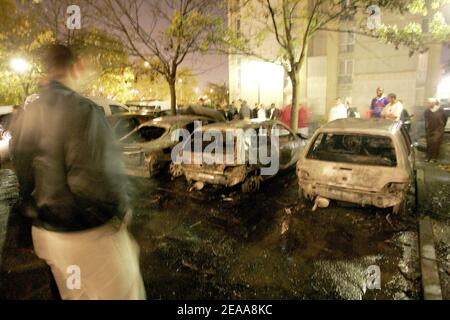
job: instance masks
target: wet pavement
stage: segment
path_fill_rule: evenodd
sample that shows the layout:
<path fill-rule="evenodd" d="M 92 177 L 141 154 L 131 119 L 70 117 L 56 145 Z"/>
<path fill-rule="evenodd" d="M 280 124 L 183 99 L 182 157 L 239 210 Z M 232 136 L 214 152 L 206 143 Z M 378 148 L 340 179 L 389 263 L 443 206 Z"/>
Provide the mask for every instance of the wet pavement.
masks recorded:
<path fill-rule="evenodd" d="M 135 217 L 131 229 L 141 246 L 141 265 L 149 299 L 156 299 L 337 299 L 417 299 L 421 298 L 417 251 L 416 217 L 387 217 L 388 211 L 371 208 L 360 208 L 339 204 L 313 213 L 310 207 L 301 207 L 297 201 L 297 182 L 294 170 L 266 182 L 259 193 L 252 195 L 240 195 L 238 191 L 208 188 L 202 192 L 187 193 L 188 186 L 183 179 L 172 181 L 164 176 L 152 180 L 142 179 L 131 180 L 134 188 Z M 32 250 L 26 247 L 23 232 L 19 228 L 19 218 L 13 213 L 6 228 L 7 232 L 3 254 L 0 281 L 0 298 L 13 299 L 50 299 L 56 297 L 48 268 L 34 256 Z M 381 267 L 382 290 L 368 290 L 366 270 L 371 264 Z"/>
<path fill-rule="evenodd" d="M 293 169 L 265 182 L 260 192 L 252 195 L 241 195 L 239 190 L 208 187 L 202 191 L 187 192 L 189 187 L 183 179 L 172 181 L 165 174 L 153 179 L 131 179 L 135 217 L 130 229 L 141 246 L 141 266 L 149 299 L 395 299 L 418 299 L 422 298 L 417 247 L 417 224 L 419 212 L 403 216 L 391 216 L 388 210 L 355 207 L 347 204 L 333 202 L 329 208 L 311 212 L 311 206 L 299 204 L 297 198 L 297 179 Z M 34 256 L 28 237 L 29 231 L 20 218 L 11 208 L 17 198 L 17 187 L 13 172 L 0 169 L 0 246 L 3 250 L 0 271 L 0 299 L 53 299 L 58 297 L 48 267 Z M 423 154 L 418 154 L 418 167 L 426 169 L 427 199 L 426 211 L 434 217 L 437 253 L 444 297 L 448 299 L 449 262 L 449 214 L 450 174 L 445 167 L 422 163 Z M 370 290 L 367 286 L 367 268 L 374 265 L 379 266 L 381 273 L 381 290 Z M 449 140 L 447 146 L 446 153 L 450 150 Z"/>

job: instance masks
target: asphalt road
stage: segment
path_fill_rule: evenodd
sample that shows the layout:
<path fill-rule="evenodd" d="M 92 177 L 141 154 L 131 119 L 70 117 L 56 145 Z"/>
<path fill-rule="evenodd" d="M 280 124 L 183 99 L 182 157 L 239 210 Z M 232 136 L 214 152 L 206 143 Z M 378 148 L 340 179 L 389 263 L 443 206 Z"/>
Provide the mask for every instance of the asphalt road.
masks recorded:
<path fill-rule="evenodd" d="M 414 214 L 404 217 L 388 217 L 388 211 L 371 208 L 358 208 L 347 205 L 332 203 L 332 207 L 312 212 L 310 207 L 299 206 L 297 199 L 297 181 L 293 170 L 266 182 L 259 193 L 252 195 L 240 195 L 239 190 L 209 189 L 187 193 L 188 186 L 183 179 L 172 181 L 164 174 L 156 179 L 132 179 L 135 218 L 130 228 L 141 246 L 141 266 L 149 299 L 266 299 L 417 299 L 421 298 L 420 277 L 417 255 L 417 218 Z M 57 298 L 48 268 L 36 258 L 27 243 L 28 230 L 14 211 L 6 218 L 16 196 L 12 171 L 2 170 L 0 178 L 3 197 L 0 213 L 1 230 L 0 245 L 3 249 L 0 276 L 0 299 L 48 299 Z M 379 266 L 381 271 L 381 290 L 367 289 L 367 268 L 373 265 Z"/>

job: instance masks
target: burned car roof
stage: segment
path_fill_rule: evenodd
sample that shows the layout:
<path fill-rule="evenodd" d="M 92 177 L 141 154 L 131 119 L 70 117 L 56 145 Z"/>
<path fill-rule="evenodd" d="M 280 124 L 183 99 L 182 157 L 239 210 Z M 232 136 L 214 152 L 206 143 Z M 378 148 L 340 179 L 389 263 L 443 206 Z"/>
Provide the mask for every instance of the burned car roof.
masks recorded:
<path fill-rule="evenodd" d="M 225 123 L 221 122 L 213 123 L 203 127 L 203 128 L 208 129 L 224 130 L 231 129 L 244 129 L 256 128 L 262 126 L 270 126 L 278 124 L 285 126 L 284 124 L 278 121 L 274 120 L 257 121 L 253 120 L 236 120 L 234 121 L 227 122 Z"/>
<path fill-rule="evenodd" d="M 378 134 L 383 133 L 381 134 L 393 133 L 397 131 L 401 128 L 401 122 L 395 122 L 383 119 L 364 119 L 350 118 L 348 119 L 341 119 L 333 121 L 322 126 L 318 131 L 324 131 L 328 132 L 335 131 L 345 132 L 360 133 L 362 132 L 367 133 Z"/>
<path fill-rule="evenodd" d="M 151 125 L 171 126 L 175 124 L 181 124 L 181 125 L 190 123 L 197 120 L 214 120 L 207 117 L 202 116 L 188 115 L 178 115 L 174 116 L 166 116 L 153 119 L 141 125 L 141 127 Z"/>

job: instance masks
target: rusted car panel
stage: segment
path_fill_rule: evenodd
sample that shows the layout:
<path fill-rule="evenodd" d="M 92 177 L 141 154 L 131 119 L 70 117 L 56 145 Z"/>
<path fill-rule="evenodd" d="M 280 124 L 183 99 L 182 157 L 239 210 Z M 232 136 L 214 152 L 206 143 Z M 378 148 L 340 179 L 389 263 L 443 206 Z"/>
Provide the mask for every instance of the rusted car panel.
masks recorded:
<path fill-rule="evenodd" d="M 167 116 L 151 120 L 140 125 L 119 140 L 123 149 L 123 156 L 127 174 L 131 176 L 144 177 L 150 177 L 161 170 L 163 166 L 171 161 L 171 149 L 180 142 L 172 139 L 172 134 L 178 129 L 184 128 L 192 132 L 194 127 L 194 121 L 200 121 L 205 124 L 215 121 L 206 117 L 191 115 L 180 115 L 178 116 Z"/>
<path fill-rule="evenodd" d="M 209 184 L 222 185 L 227 187 L 231 187 L 237 185 L 245 180 L 250 170 L 244 166 L 228 167 L 224 165 L 213 165 L 209 166 L 205 165 L 200 166 L 198 165 L 183 165 L 183 171 L 185 176 L 188 181 L 200 181 Z"/>
<path fill-rule="evenodd" d="M 393 207 L 396 212 L 405 201 L 407 193 L 411 186 L 414 175 L 414 152 L 409 140 L 401 124 L 382 120 L 343 119 L 333 122 L 324 126 L 318 130 L 300 158 L 297 165 L 297 173 L 299 180 L 299 188 L 300 196 L 310 199 L 318 197 L 354 203 L 364 206 L 370 205 L 382 208 Z M 331 150 L 328 155 L 320 150 Z M 339 150 L 331 149 L 338 144 Z M 349 141 L 346 145 L 344 140 L 346 136 Z"/>
<path fill-rule="evenodd" d="M 262 165 L 258 164 L 251 164 L 247 162 L 243 164 L 236 162 L 236 156 L 234 159 L 235 163 L 219 164 L 182 164 L 182 171 L 189 183 L 200 182 L 205 184 L 220 185 L 227 187 L 232 187 L 241 184 L 243 192 L 253 192 L 258 190 L 262 181 L 272 177 L 273 176 L 262 176 L 260 172 Z M 260 122 L 243 120 L 245 121 L 233 121 L 226 124 L 219 123 L 207 126 L 202 129 L 205 131 L 210 130 L 224 133 L 229 130 L 234 130 L 238 129 L 246 130 L 252 128 L 263 128 L 270 132 L 274 127 L 279 127 L 286 133 L 285 140 L 281 139 L 279 147 L 279 152 L 280 158 L 279 169 L 284 170 L 294 166 L 300 157 L 301 151 L 305 144 L 305 142 L 282 123 L 275 121 L 266 121 Z"/>

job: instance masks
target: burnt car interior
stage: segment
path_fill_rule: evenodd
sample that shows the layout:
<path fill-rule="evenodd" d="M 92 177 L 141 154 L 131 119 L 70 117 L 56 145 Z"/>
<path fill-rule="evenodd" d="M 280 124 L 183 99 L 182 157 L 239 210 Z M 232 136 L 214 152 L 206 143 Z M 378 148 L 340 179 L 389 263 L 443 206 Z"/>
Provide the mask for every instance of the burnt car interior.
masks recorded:
<path fill-rule="evenodd" d="M 123 137 L 129 133 L 141 124 L 141 120 L 136 117 L 133 117 L 129 118 L 119 119 L 115 125 L 113 127 L 114 132 L 116 136 L 120 138 Z"/>
<path fill-rule="evenodd" d="M 343 134 L 323 133 L 318 136 L 308 154 L 306 158 L 316 160 L 366 165 L 393 167 L 397 166 L 397 159 L 395 149 L 392 141 L 389 137 L 354 134 Z"/>
<path fill-rule="evenodd" d="M 164 135 L 167 130 L 165 128 L 156 126 L 144 126 L 137 130 L 135 130 L 126 136 L 121 139 L 121 142 L 126 144 L 137 143 L 141 143 L 158 139 L 159 138 Z"/>

